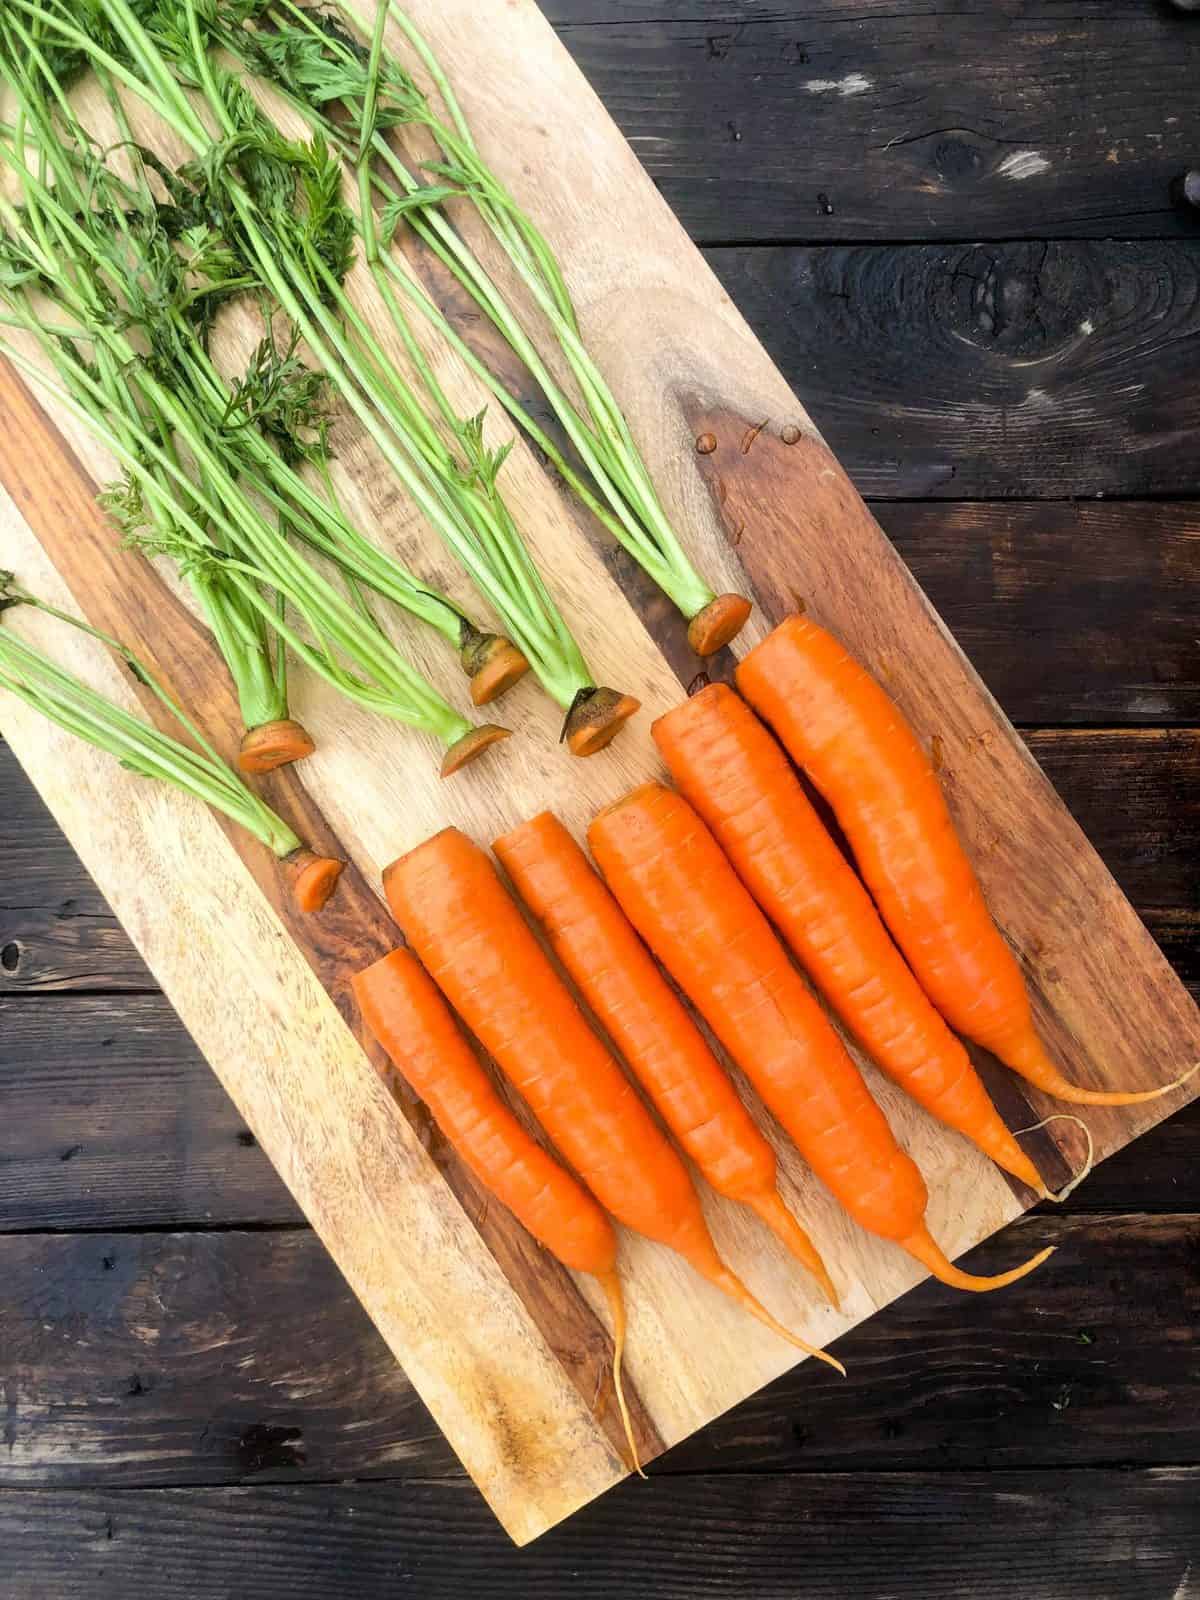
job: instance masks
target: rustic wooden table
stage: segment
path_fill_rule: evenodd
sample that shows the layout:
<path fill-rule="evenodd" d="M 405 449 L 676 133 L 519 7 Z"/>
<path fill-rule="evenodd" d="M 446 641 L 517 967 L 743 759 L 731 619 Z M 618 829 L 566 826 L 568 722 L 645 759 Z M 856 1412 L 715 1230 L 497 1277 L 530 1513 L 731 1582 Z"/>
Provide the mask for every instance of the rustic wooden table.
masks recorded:
<path fill-rule="evenodd" d="M 0 1591 L 5 1600 L 92 1600 L 493 1595 L 868 1600 L 899 1596 L 1095 1600 L 1200 1596 L 1200 1105 L 1104 1166 L 1069 1206 L 1022 1220 L 1026 1243 L 1058 1242 L 1056 1270 L 987 1300 L 924 1287 L 844 1342 L 847 1382 L 808 1364 L 525 1552 L 510 1549 L 3 746 L 0 750 Z M 921 0 L 815 0 L 805 8 L 742 0 L 549 0 L 550 14 L 679 214 L 804 398 L 922 582 L 1186 979 L 1200 987 L 1200 220 L 1171 182 L 1200 161 L 1200 19 L 1156 0 Z"/>

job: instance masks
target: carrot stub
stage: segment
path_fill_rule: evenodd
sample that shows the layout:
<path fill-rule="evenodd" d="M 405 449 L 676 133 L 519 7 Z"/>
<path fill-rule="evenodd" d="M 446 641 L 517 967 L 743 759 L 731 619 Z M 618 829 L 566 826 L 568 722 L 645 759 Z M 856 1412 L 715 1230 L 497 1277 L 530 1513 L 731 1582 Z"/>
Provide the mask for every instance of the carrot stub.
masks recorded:
<path fill-rule="evenodd" d="M 958 838 L 933 766 L 906 720 L 884 690 L 832 635 L 805 616 L 786 618 L 736 669 L 739 687 L 829 803 L 853 851 L 857 866 L 914 974 L 950 1026 L 987 1049 L 1045 1093 L 1079 1104 L 1124 1105 L 1155 1099 L 1184 1080 L 1141 1092 L 1090 1090 L 1070 1083 L 1050 1058 L 1035 1029 L 1029 998 L 1016 960 L 992 920 L 977 879 Z"/>
<path fill-rule="evenodd" d="M 753 609 L 750 601 L 742 595 L 727 593 L 716 597 L 690 619 L 688 630 L 689 645 L 696 654 L 706 656 L 712 655 L 731 642 L 741 630 Z"/>
<path fill-rule="evenodd" d="M 242 739 L 237 764 L 242 772 L 253 775 L 264 774 L 307 757 L 315 751 L 315 743 L 304 727 L 294 719 L 284 719 L 263 724 L 247 731 Z"/>
<path fill-rule="evenodd" d="M 767 922 L 699 817 L 680 795 L 650 783 L 601 813 L 588 831 L 592 851 L 614 893 L 637 928 L 740 1066 L 819 1178 L 861 1226 L 902 1246 L 943 1282 L 972 1291 L 999 1288 L 1031 1272 L 1051 1251 L 1043 1251 L 1013 1271 L 984 1279 L 955 1269 L 929 1234 L 924 1218 L 929 1195 L 916 1164 L 901 1150 L 859 1072 Z"/>
<path fill-rule="evenodd" d="M 617 1267 L 617 1240 L 613 1227 L 595 1200 L 527 1132 L 499 1096 L 433 982 L 410 952 L 398 948 L 352 978 L 352 987 L 363 1019 L 407 1083 L 424 1101 L 440 1130 L 481 1184 L 502 1203 L 533 1236 L 570 1269 L 595 1276 L 605 1290 L 613 1323 L 613 1378 L 618 1406 L 636 1471 L 642 1471 L 621 1380 L 626 1314 Z"/>
<path fill-rule="evenodd" d="M 796 1347 L 841 1369 L 840 1364 L 781 1327 L 719 1257 L 688 1172 L 606 1047 L 594 1033 L 483 852 L 456 829 L 446 829 L 391 865 L 383 877 L 389 905 L 430 975 L 531 1108 L 556 1147 L 608 1211 L 631 1228 L 677 1250 L 705 1278 Z"/>
<path fill-rule="evenodd" d="M 303 913 L 312 914 L 322 910 L 332 895 L 346 864 L 338 859 L 319 856 L 307 848 L 300 848 L 285 859 L 291 871 L 291 893 L 297 908 Z"/>
<path fill-rule="evenodd" d="M 934 1008 L 893 943 L 868 893 L 828 832 L 775 739 L 740 697 L 724 684 L 714 683 L 654 722 L 653 737 L 679 789 L 708 826 L 741 879 L 851 1032 L 885 1072 L 942 1122 L 964 1134 L 998 1164 L 1039 1193 L 1047 1192 L 1040 1176 L 1001 1118 L 963 1047 Z"/>
<path fill-rule="evenodd" d="M 492 847 L 516 888 L 545 931 L 553 951 L 624 1058 L 644 1086 L 672 1133 L 715 1191 L 750 1206 L 817 1279 L 832 1304 L 838 1305 L 837 1295 L 820 1255 L 778 1193 L 776 1154 L 753 1121 L 720 1063 L 578 844 L 558 819 L 546 811 L 497 840 Z"/>

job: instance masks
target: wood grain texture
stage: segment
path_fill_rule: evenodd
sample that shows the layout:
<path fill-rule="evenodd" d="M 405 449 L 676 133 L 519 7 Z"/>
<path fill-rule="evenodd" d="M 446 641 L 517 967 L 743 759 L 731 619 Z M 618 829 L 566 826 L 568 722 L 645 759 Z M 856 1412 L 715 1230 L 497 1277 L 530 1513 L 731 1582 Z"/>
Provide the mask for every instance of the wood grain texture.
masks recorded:
<path fill-rule="evenodd" d="M 1033 503 L 891 503 L 874 508 L 884 529 L 1005 711 L 1018 725 L 1200 723 L 1200 640 L 1193 622 L 1200 607 L 1200 503 L 1075 501 Z M 1053 780 L 1088 832 L 1087 787 L 1071 789 L 1056 770 Z"/>
<path fill-rule="evenodd" d="M 1200 153 L 1200 125 L 1193 88 L 1200 62 L 1195 20 L 1153 0 L 1050 8 L 1036 0 L 851 0 L 809 0 L 806 4 L 764 6 L 756 0 L 705 0 L 674 7 L 657 0 L 548 0 L 547 13 L 690 233 L 706 241 L 963 238 L 1042 235 L 1132 237 L 1195 233 L 1195 221 L 1171 200 L 1170 184 Z"/>
<path fill-rule="evenodd" d="M 18 1236 L 0 1240 L 0 1268 L 8 1289 L 3 1317 L 7 1449 L 0 1451 L 0 1487 L 142 1487 L 210 1483 L 462 1476 L 453 1453 L 311 1232 L 110 1233 Z M 1200 1232 L 1195 1214 L 1065 1216 L 1051 1212 L 1022 1220 L 1013 1233 L 1026 1246 L 1057 1244 L 1056 1270 L 1040 1288 L 972 1303 L 935 1284 L 923 1285 L 838 1342 L 848 1378 L 802 1369 L 786 1375 L 661 1458 L 653 1476 L 702 1472 L 960 1471 L 1041 1466 L 1158 1465 L 1194 1460 L 1200 1445 L 1200 1370 L 1186 1355 L 1200 1297 L 1193 1268 Z"/>
<path fill-rule="evenodd" d="M 793 382 L 860 491 L 869 497 L 1035 498 L 1193 494 L 1200 471 L 1200 401 L 1193 378 L 1200 342 L 1200 241 L 1074 243 L 1041 239 L 1025 243 L 713 250 L 706 257 L 787 377 Z"/>
<path fill-rule="evenodd" d="M 488 765 L 443 788 L 401 734 L 340 706 L 313 682 L 300 684 L 297 709 L 322 746 L 305 770 L 271 789 L 317 840 L 339 841 L 357 869 L 326 932 L 282 926 L 277 882 L 250 851 L 243 862 L 220 827 L 107 773 L 14 714 L 10 737 L 271 1158 L 512 1533 L 526 1539 L 611 1482 L 619 1468 L 579 1377 L 604 1362 L 603 1339 L 579 1339 L 577 1292 L 521 1254 L 509 1230 L 466 1213 L 451 1163 L 436 1167 L 386 1095 L 305 960 L 335 992 L 340 988 L 339 939 L 361 957 L 382 934 L 366 889 L 383 862 L 442 823 L 458 822 L 483 839 L 549 802 L 573 825 L 654 765 L 646 740 L 627 740 L 606 761 L 573 767 L 553 744 L 557 718 L 524 689 L 513 700 L 522 761 Z M 953 647 L 790 393 L 528 1 L 430 0 L 412 7 L 455 73 L 481 141 L 562 253 L 584 327 L 637 431 L 675 519 L 718 587 L 750 582 L 762 605 L 758 631 L 803 595 L 891 684 L 924 735 L 945 739 L 949 793 L 1008 933 L 1027 956 L 1043 1019 L 1069 1068 L 1088 1080 L 1153 1081 L 1200 1042 L 1194 1009 L 1094 856 Z M 787 1368 L 791 1358 L 648 1244 L 626 1242 L 633 1316 L 629 1369 L 662 1441 L 674 1442 Z M 53 472 L 28 447 L 36 419 L 13 390 L 8 410 L 23 421 L 0 451 L 0 467 L 78 600 L 138 643 L 147 608 L 172 617 L 170 645 L 157 633 L 169 677 L 227 744 L 234 710 L 216 691 L 204 641 L 156 578 L 130 577 L 85 509 L 86 484 L 61 455 Z M 641 615 L 622 602 L 619 573 L 562 505 L 536 459 L 521 447 L 506 466 L 514 508 L 557 581 L 600 677 L 634 690 L 654 713 L 679 693 L 660 607 Z M 841 1323 L 812 1305 L 805 1287 L 743 1218 L 714 1205 L 713 1226 L 729 1258 L 790 1322 L 821 1339 L 862 1318 L 912 1284 L 916 1275 L 883 1246 L 857 1237 L 785 1151 L 786 1182 L 851 1291 Z M 932 1183 L 932 1228 L 955 1254 L 1017 1213 L 1019 1202 L 981 1159 L 881 1088 L 880 1095 Z M 422 541 L 351 429 L 338 448 L 354 506 L 405 550 Z M 32 536 L 10 501 L 2 534 L 32 581 L 51 578 Z M 1102 1150 L 1113 1149 L 1172 1109 L 1165 1101 L 1140 1115 L 1096 1119 Z M 546 157 L 546 127 L 572 125 L 581 156 L 569 172 Z M 692 448 L 702 427 L 719 435 L 725 503 Z M 751 452 L 740 445 L 763 415 L 802 430 L 791 450 L 766 431 Z M 443 359 L 441 377 L 464 411 L 478 398 L 462 371 Z M 1062 947 L 1067 928 L 1104 928 L 1086 951 Z M 749 528 L 735 549 L 727 532 L 736 513 Z M 1035 857 L 1045 892 L 1038 903 L 1028 886 Z M 63 535 L 64 504 L 86 537 Z M 504 39 L 506 73 L 494 73 L 496 39 Z M 180 811 L 183 843 L 161 825 Z M 216 885 L 240 885 L 231 912 Z M 638 226 L 611 229 L 619 212 Z"/>
<path fill-rule="evenodd" d="M 334 1591 L 362 1600 L 455 1600 L 485 1592 L 505 1600 L 642 1600 L 728 1600 L 749 1594 L 757 1600 L 892 1600 L 901 1593 L 948 1600 L 1185 1600 L 1200 1554 L 1195 1508 L 1200 1469 L 1168 1467 L 1144 1471 L 1098 1470 L 1069 1476 L 1053 1470 L 957 1476 L 918 1473 L 706 1476 L 628 1483 L 528 1553 L 508 1551 L 468 1484 L 443 1482 L 145 1491 L 33 1491 L 0 1495 L 0 1536 L 16 1577 L 10 1600 L 193 1600 L 250 1593 L 267 1600 Z"/>

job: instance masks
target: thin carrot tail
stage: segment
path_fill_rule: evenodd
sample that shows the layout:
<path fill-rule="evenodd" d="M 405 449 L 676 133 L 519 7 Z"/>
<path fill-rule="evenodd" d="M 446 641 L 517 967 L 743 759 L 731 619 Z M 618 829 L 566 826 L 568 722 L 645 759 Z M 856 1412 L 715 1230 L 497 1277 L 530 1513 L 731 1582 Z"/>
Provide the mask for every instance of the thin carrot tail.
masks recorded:
<path fill-rule="evenodd" d="M 821 1256 L 805 1230 L 788 1209 L 778 1191 L 773 1188 L 747 1197 L 746 1203 L 776 1235 L 786 1247 L 809 1271 L 817 1280 L 827 1299 L 834 1309 L 840 1310 L 840 1300 L 836 1288 Z"/>
<path fill-rule="evenodd" d="M 1086 1143 L 1086 1155 L 1079 1171 L 1059 1191 L 1051 1191 L 1043 1185 L 1039 1190 L 1039 1198 L 1059 1203 L 1064 1202 L 1090 1174 L 1094 1166 L 1094 1141 L 1088 1125 L 1079 1117 L 1068 1113 L 1055 1113 L 1029 1127 L 1016 1131 L 1020 1133 L 1033 1133 L 1053 1122 L 1062 1121 L 1073 1123 L 1082 1130 Z"/>
<path fill-rule="evenodd" d="M 633 1469 L 639 1477 L 645 1479 L 646 1475 L 641 1465 L 631 1418 L 625 1398 L 623 1384 L 623 1358 L 626 1333 L 626 1312 L 624 1296 L 616 1270 L 597 1275 L 607 1297 L 612 1322 L 614 1390 L 628 1445 Z"/>
<path fill-rule="evenodd" d="M 949 1286 L 972 1292 L 987 1292 L 1005 1287 L 1021 1279 L 1039 1267 L 1054 1252 L 1055 1246 L 1046 1247 L 1017 1268 L 994 1276 L 978 1276 L 966 1273 L 955 1267 L 924 1227 L 899 1243 L 912 1255 L 926 1267 L 935 1278 Z"/>
<path fill-rule="evenodd" d="M 846 1370 L 840 1361 L 825 1351 L 806 1342 L 775 1319 L 757 1299 L 732 1270 L 718 1262 L 714 1265 L 693 1259 L 692 1263 L 704 1277 L 749 1313 L 795 1348 L 826 1363 L 846 1377 Z"/>
<path fill-rule="evenodd" d="M 1175 1079 L 1155 1089 L 1133 1092 L 1092 1090 L 1071 1084 L 1049 1058 L 1040 1040 L 1033 1036 L 1000 1055 L 1005 1064 L 1045 1093 L 1069 1103 L 1097 1106 L 1125 1106 L 1153 1101 L 1178 1089 L 1200 1070 L 1200 1060 Z"/>

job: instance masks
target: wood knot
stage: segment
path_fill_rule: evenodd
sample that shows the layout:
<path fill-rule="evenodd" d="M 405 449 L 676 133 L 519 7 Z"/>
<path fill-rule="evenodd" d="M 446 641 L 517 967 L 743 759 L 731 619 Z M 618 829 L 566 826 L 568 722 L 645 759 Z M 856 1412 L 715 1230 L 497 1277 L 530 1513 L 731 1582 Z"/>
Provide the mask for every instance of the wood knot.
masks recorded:
<path fill-rule="evenodd" d="M 706 455 L 711 454 L 717 449 L 717 441 L 715 435 L 711 433 L 704 433 L 697 438 L 696 443 L 697 454 Z"/>
<path fill-rule="evenodd" d="M 794 424 L 788 424 L 781 431 L 780 437 L 783 443 L 789 446 L 793 446 L 799 442 L 802 436 L 800 428 Z"/>

